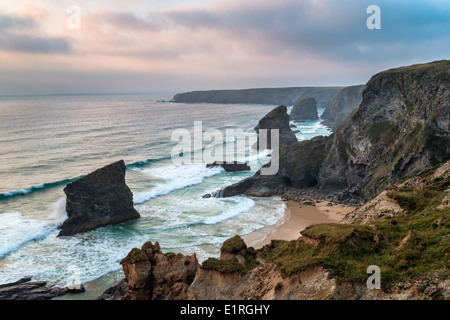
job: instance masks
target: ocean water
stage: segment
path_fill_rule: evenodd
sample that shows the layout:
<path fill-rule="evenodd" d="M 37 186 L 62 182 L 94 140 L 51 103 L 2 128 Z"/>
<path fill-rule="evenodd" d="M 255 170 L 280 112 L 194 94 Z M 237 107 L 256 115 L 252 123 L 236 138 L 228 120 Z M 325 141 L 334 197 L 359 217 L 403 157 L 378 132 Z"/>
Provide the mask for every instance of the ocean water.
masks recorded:
<path fill-rule="evenodd" d="M 119 263 L 133 247 L 139 247 L 146 241 L 159 241 L 163 250 L 188 254 L 196 252 L 200 261 L 212 256 L 218 256 L 221 242 L 237 234 L 243 235 L 276 223 L 283 218 L 285 211 L 284 203 L 278 197 L 258 198 L 239 196 L 223 199 L 203 199 L 203 195 L 252 175 L 270 159 L 265 151 L 259 154 L 249 147 L 237 159 L 249 161 L 251 172 L 227 173 L 220 168 L 207 169 L 204 162 L 192 162 L 193 153 L 183 152 L 184 164 L 173 163 L 171 153 L 178 142 L 171 139 L 174 130 L 183 129 L 193 133 L 195 121 L 202 121 L 203 130 L 217 129 L 225 135 L 226 129 L 242 129 L 247 140 L 256 139 L 256 134 L 250 131 L 264 115 L 275 107 L 262 105 L 178 104 L 162 102 L 171 99 L 172 94 L 130 95 L 72 95 L 9 97 L 0 97 L 0 284 L 14 281 L 29 275 L 36 280 L 47 280 L 62 286 L 74 283 L 84 283 L 121 269 Z M 66 218 L 64 188 L 66 184 L 90 172 L 120 159 L 127 163 L 126 183 L 132 189 L 135 206 L 142 216 L 138 220 L 63 238 L 57 238 L 58 228 Z M 317 121 L 296 124 L 301 132 L 296 135 L 300 141 L 319 135 L 327 135 L 331 132 Z M 220 149 L 229 156 L 236 139 L 223 140 L 192 151 Z"/>

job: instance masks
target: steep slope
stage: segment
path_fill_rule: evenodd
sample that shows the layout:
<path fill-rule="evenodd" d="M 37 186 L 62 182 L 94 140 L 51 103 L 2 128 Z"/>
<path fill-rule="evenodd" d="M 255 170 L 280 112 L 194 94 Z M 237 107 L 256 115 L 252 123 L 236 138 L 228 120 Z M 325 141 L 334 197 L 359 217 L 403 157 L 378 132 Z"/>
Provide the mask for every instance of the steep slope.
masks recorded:
<path fill-rule="evenodd" d="M 352 113 L 352 111 L 358 107 L 362 101 L 362 94 L 365 88 L 365 85 L 360 85 L 358 86 L 353 86 L 347 87 L 342 89 L 326 108 L 324 112 L 321 117 L 324 121 L 322 123 L 334 130 Z"/>
<path fill-rule="evenodd" d="M 293 87 L 291 88 L 268 88 L 254 89 L 232 90 L 195 91 L 191 92 L 176 94 L 171 102 L 178 103 L 208 103 L 235 104 L 241 103 L 246 104 L 281 105 L 291 106 L 304 97 L 314 97 L 317 101 L 320 107 L 326 107 L 341 89 L 341 87 Z"/>
<path fill-rule="evenodd" d="M 412 175 L 446 160 L 450 159 L 450 94 L 448 90 L 450 83 L 450 61 L 447 60 L 389 70 L 375 75 L 367 84 L 362 103 L 338 128 L 330 137 L 318 137 L 289 146 L 283 146 L 280 151 L 280 170 L 276 176 L 261 176 L 258 172 L 255 176 L 219 191 L 217 195 L 230 196 L 241 194 L 261 196 L 260 190 L 264 188 L 264 195 L 283 193 L 286 188 L 313 188 L 316 194 L 326 196 L 335 195 L 339 200 L 352 199 L 364 202 L 376 196 L 403 176 Z"/>

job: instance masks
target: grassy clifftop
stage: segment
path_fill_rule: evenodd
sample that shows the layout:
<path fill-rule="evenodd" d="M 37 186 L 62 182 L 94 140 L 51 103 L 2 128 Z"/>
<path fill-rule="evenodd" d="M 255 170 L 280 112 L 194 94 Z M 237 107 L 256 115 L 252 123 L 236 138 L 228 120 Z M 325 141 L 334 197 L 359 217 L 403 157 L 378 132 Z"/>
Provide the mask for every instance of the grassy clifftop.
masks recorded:
<path fill-rule="evenodd" d="M 338 282 L 347 281 L 366 281 L 368 276 L 366 272 L 368 266 L 375 265 L 381 267 L 382 288 L 386 288 L 401 281 L 418 278 L 441 271 L 446 277 L 450 277 L 450 208 L 449 203 L 450 181 L 450 167 L 448 162 L 423 172 L 417 176 L 407 178 L 387 190 L 388 195 L 406 211 L 405 215 L 394 217 L 385 217 L 366 225 L 362 225 L 357 222 L 353 224 L 324 224 L 312 226 L 302 232 L 303 237 L 293 241 L 274 241 L 263 249 L 265 260 L 278 263 L 285 277 L 313 266 L 321 266 L 328 270 L 331 276 L 336 278 Z"/>

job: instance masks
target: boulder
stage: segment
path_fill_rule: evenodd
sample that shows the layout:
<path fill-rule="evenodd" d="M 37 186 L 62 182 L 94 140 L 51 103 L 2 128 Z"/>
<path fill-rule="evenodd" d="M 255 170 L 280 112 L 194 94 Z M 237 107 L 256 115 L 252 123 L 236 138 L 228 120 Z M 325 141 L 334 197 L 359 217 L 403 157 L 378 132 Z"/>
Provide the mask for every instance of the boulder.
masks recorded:
<path fill-rule="evenodd" d="M 248 171 L 251 170 L 250 166 L 247 165 L 249 164 L 237 162 L 228 163 L 226 162 L 223 163 L 215 161 L 214 163 L 208 164 L 205 166 L 208 168 L 219 167 L 219 166 L 225 169 L 225 171 L 230 172 Z"/>
<path fill-rule="evenodd" d="M 317 102 L 314 98 L 308 98 L 302 99 L 296 103 L 291 111 L 290 116 L 289 116 L 291 121 L 319 120 L 318 119 Z"/>
<path fill-rule="evenodd" d="M 140 217 L 139 213 L 133 208 L 133 196 L 131 191 L 125 183 L 125 173 L 126 169 L 124 161 L 122 160 L 90 173 L 86 176 L 67 185 L 64 189 L 67 198 L 66 203 L 66 210 L 68 218 L 63 224 L 60 232 L 58 236 L 69 236 L 77 233 L 89 231 L 99 227 L 116 224 L 135 219 Z"/>

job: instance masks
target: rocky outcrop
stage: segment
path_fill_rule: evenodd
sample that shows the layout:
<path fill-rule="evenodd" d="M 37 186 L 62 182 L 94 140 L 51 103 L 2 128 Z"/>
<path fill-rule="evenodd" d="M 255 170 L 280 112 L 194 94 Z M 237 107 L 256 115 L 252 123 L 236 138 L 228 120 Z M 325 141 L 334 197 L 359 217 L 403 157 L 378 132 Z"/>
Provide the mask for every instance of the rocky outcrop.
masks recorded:
<path fill-rule="evenodd" d="M 74 293 L 83 292 L 84 290 L 83 286 L 79 286 L 79 289 L 64 288 L 48 285 L 48 283 L 44 281 L 31 281 L 31 278 L 24 278 L 12 283 L 0 285 L 0 300 L 47 300 L 70 293 Z"/>
<path fill-rule="evenodd" d="M 310 98 L 305 98 L 298 101 L 294 106 L 291 111 L 290 115 L 290 119 L 291 121 L 295 121 L 318 120 L 317 102 L 314 98 L 308 97 Z"/>
<path fill-rule="evenodd" d="M 125 275 L 125 280 L 117 283 L 110 287 L 106 291 L 99 299 L 110 300 L 116 300 L 120 299 L 127 300 L 177 300 L 186 298 L 186 291 L 188 287 L 193 280 L 199 266 L 196 254 L 189 256 L 171 253 L 163 254 L 157 241 L 155 244 L 148 242 L 143 245 L 141 249 L 135 248 L 121 262 L 122 267 Z"/>
<path fill-rule="evenodd" d="M 280 170 L 276 176 L 262 176 L 258 173 L 253 177 L 217 192 L 225 197 L 240 194 L 257 194 L 276 195 L 288 186 L 299 189 L 314 188 L 316 192 L 327 196 L 334 195 L 340 200 L 353 199 L 363 203 L 371 199 L 404 176 L 413 175 L 436 164 L 450 159 L 450 99 L 448 88 L 450 84 L 450 61 L 438 61 L 432 63 L 394 69 L 376 74 L 367 84 L 361 105 L 339 127 L 330 137 L 319 137 L 282 147 L 280 153 Z M 277 180 L 281 185 L 276 185 Z"/>
<path fill-rule="evenodd" d="M 205 166 L 208 168 L 218 167 L 222 167 L 227 172 L 232 172 L 247 171 L 251 170 L 251 167 L 247 164 L 246 163 L 234 162 L 226 163 L 228 162 L 219 162 L 215 161 L 214 163 L 208 164 Z"/>
<path fill-rule="evenodd" d="M 135 219 L 140 217 L 139 213 L 133 208 L 133 196 L 131 191 L 125 183 L 125 162 L 121 160 L 91 173 L 82 178 L 67 185 L 64 189 L 67 198 L 66 203 L 66 210 L 68 218 L 63 224 L 60 232 L 58 236 L 69 236 L 77 233 L 84 232 L 100 227 L 112 224 L 116 224 Z"/>
<path fill-rule="evenodd" d="M 284 105 L 291 106 L 304 97 L 313 97 L 317 100 L 319 107 L 326 107 L 330 102 L 342 88 L 340 87 L 296 87 L 292 88 L 268 88 L 256 89 L 234 90 L 224 90 L 198 91 L 176 94 L 171 102 L 180 103 L 208 103 L 231 104 L 253 104 L 276 105 Z"/>
<path fill-rule="evenodd" d="M 272 134 L 271 133 L 273 129 L 278 129 L 279 135 L 279 145 L 292 145 L 298 141 L 290 126 L 289 121 L 289 116 L 287 113 L 287 107 L 282 105 L 277 107 L 270 112 L 260 120 L 258 124 L 255 128 L 255 130 L 258 134 L 257 146 L 259 146 L 260 140 L 259 132 L 262 128 L 267 130 L 267 148 L 270 149 L 272 148 L 271 138 Z"/>
<path fill-rule="evenodd" d="M 362 101 L 362 95 L 366 85 L 360 85 L 358 86 L 352 86 L 344 88 L 340 91 L 337 95 L 329 104 L 321 116 L 323 120 L 323 124 L 331 128 L 335 131 L 342 122 L 349 117 L 352 112 L 359 106 Z"/>

